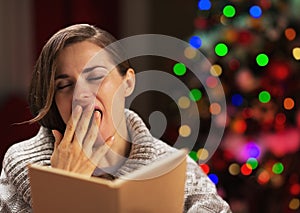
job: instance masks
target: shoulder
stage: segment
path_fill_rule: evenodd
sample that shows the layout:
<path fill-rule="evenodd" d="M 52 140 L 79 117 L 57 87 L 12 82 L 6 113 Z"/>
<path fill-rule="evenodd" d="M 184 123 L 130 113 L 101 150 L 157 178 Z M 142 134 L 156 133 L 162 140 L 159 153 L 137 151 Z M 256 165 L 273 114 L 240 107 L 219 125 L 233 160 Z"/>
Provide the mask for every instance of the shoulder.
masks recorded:
<path fill-rule="evenodd" d="M 9 174 L 12 169 L 14 168 L 27 166 L 28 163 L 36 163 L 34 162 L 43 157 L 40 156 L 50 155 L 50 157 L 53 151 L 53 138 L 47 129 L 41 127 L 37 135 L 27 140 L 19 142 L 14 144 L 10 147 L 9 148 L 6 153 L 3 160 L 3 169 Z"/>

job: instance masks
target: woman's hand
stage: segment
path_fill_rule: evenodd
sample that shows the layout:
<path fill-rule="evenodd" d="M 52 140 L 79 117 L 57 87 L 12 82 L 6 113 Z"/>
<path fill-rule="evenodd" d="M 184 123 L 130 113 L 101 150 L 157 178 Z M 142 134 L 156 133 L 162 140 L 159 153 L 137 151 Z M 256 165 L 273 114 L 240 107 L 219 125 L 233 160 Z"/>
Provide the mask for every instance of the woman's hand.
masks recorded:
<path fill-rule="evenodd" d="M 100 113 L 97 111 L 94 112 L 94 108 L 90 106 L 83 112 L 81 106 L 76 106 L 74 111 L 72 115 L 67 124 L 66 129 L 64 135 L 63 135 L 56 130 L 52 131 L 55 138 L 54 151 L 51 157 L 51 166 L 53 167 L 91 176 L 96 167 L 96 165 L 103 157 L 107 153 L 114 140 L 112 136 L 109 140 L 99 146 L 95 149 L 93 147 L 98 137 L 99 133 L 100 117 Z"/>

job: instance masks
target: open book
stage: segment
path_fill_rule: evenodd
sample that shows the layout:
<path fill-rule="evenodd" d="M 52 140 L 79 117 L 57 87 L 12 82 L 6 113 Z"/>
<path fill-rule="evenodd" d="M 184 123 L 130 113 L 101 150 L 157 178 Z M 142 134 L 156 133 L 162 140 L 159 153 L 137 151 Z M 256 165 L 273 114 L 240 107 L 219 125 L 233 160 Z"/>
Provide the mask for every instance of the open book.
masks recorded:
<path fill-rule="evenodd" d="M 183 212 L 185 179 L 186 171 L 186 158 L 187 150 L 183 149 L 170 154 L 166 157 L 154 162 L 135 171 L 112 181 L 95 177 L 89 177 L 74 173 L 54 168 L 36 165 L 29 165 L 29 175 L 31 187 L 31 194 L 33 202 L 33 213 L 61 213 L 65 213 L 69 212 L 76 213 L 89 213 L 98 212 L 111 213 L 128 212 L 133 213 L 170 212 L 174 213 L 179 212 Z"/>

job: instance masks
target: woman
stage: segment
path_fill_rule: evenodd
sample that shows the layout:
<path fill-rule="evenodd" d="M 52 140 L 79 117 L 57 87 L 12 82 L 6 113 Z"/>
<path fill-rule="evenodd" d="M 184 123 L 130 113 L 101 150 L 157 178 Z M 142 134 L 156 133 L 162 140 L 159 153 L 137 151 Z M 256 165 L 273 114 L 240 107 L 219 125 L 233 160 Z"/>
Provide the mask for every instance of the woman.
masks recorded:
<path fill-rule="evenodd" d="M 135 83 L 135 74 L 128 61 L 123 62 L 114 67 L 114 57 L 118 57 L 120 51 L 105 51 L 99 58 L 99 52 L 112 43 L 116 41 L 110 34 L 93 26 L 85 24 L 71 26 L 61 30 L 51 37 L 44 47 L 34 69 L 29 96 L 29 103 L 34 119 L 30 122 L 39 122 L 42 126 L 36 136 L 28 140 L 16 144 L 9 148 L 4 159 L 0 182 L 0 212 L 31 212 L 30 186 L 26 167 L 28 163 L 34 163 L 46 165 L 91 176 L 97 176 L 112 179 L 131 172 L 160 158 L 176 150 L 163 142 L 152 137 L 144 124 L 137 114 L 124 108 L 125 104 L 125 98 L 132 93 Z M 184 212 L 230 212 L 229 205 L 218 196 L 214 185 L 193 160 L 187 157 L 187 164 Z M 96 65 L 93 61 L 97 61 Z"/>

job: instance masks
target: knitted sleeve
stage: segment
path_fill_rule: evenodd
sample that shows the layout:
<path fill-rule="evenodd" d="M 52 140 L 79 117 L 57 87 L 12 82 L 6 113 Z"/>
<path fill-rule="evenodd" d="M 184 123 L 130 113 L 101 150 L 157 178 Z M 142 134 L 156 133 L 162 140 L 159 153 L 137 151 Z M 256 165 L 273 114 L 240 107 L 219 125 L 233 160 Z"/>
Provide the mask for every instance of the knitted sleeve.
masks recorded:
<path fill-rule="evenodd" d="M 199 213 L 197 212 L 206 213 L 227 213 L 231 212 L 229 206 L 217 193 L 215 185 L 213 184 L 207 176 L 192 159 L 188 157 L 187 160 L 187 174 L 185 190 L 185 201 L 184 212 L 191 213 Z"/>
<path fill-rule="evenodd" d="M 24 202 L 23 198 L 17 192 L 16 186 L 10 181 L 4 169 L 3 169 L 1 173 L 0 182 L 0 212 L 3 213 L 20 213 L 20 212 L 24 213 L 31 212 L 31 208 L 28 204 Z M 6 164 L 2 166 L 5 168 Z"/>

